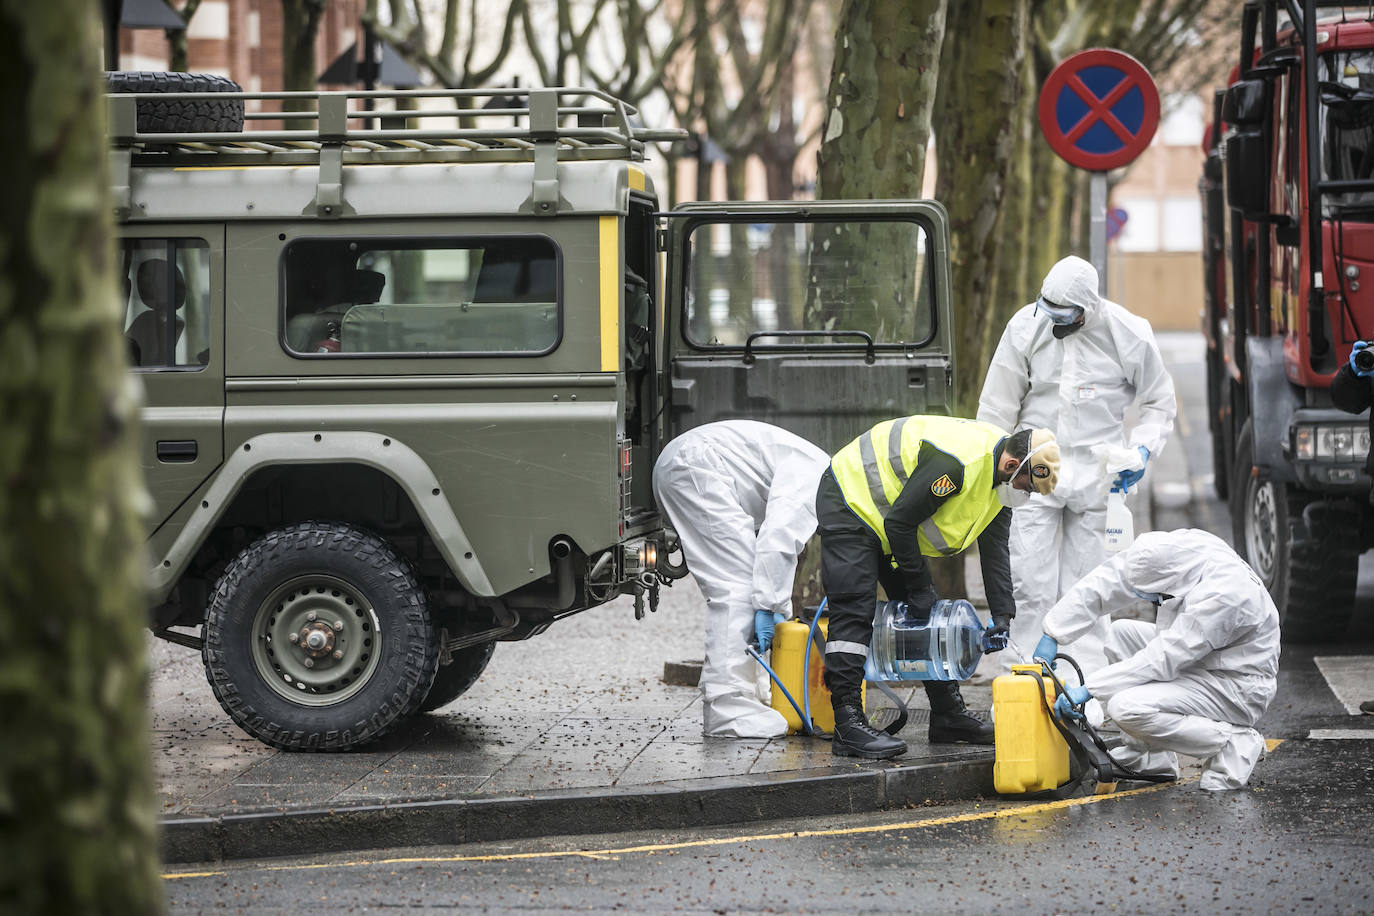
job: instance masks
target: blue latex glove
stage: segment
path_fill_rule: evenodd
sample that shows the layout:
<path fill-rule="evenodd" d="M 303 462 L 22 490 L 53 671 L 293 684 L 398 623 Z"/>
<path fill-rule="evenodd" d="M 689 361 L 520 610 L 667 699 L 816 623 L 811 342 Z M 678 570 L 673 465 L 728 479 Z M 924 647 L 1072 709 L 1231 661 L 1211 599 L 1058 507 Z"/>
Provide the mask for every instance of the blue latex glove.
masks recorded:
<path fill-rule="evenodd" d="M 1092 696 L 1085 686 L 1067 686 L 1064 693 L 1057 698 L 1054 707 L 1056 713 L 1061 719 L 1068 718 L 1084 718 L 1083 713 L 1073 707 L 1081 707 Z"/>
<path fill-rule="evenodd" d="M 1143 478 L 1150 455 L 1149 449 L 1142 445 L 1137 447 L 1142 459 L 1141 469 L 1120 471 L 1114 483 L 1113 489 L 1118 489 L 1124 493 L 1130 493 L 1129 487 L 1138 483 Z"/>
<path fill-rule="evenodd" d="M 1057 642 L 1054 638 L 1047 635 L 1042 635 L 1032 654 L 1032 659 L 1042 659 L 1050 664 L 1051 670 L 1055 669 L 1056 664 L 1053 660 L 1058 653 L 1058 646 Z"/>
<path fill-rule="evenodd" d="M 774 636 L 775 624 L 774 615 L 772 611 L 760 609 L 755 612 L 754 630 L 755 634 L 755 643 L 761 654 L 768 651 Z"/>
<path fill-rule="evenodd" d="M 1358 376 L 1365 377 L 1374 377 L 1374 370 L 1363 370 L 1357 367 L 1356 362 L 1356 354 L 1372 346 L 1370 341 L 1358 341 L 1353 345 L 1349 361 L 1350 369 Z"/>

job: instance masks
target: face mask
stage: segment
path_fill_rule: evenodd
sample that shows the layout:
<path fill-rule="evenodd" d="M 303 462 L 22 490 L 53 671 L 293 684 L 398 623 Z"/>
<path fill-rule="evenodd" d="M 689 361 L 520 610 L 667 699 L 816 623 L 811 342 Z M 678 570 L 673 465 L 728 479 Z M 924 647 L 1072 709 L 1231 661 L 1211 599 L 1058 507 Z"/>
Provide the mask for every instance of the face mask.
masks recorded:
<path fill-rule="evenodd" d="M 1141 599 L 1157 606 L 1161 605 L 1164 601 L 1172 599 L 1174 596 L 1164 593 L 1151 593 L 1140 590 L 1132 586 L 1130 589 L 1135 596 Z"/>
<path fill-rule="evenodd" d="M 1029 501 L 1031 493 L 1016 489 L 1009 481 L 997 485 L 996 492 L 999 502 L 1005 507 L 1014 509 L 1023 506 Z"/>

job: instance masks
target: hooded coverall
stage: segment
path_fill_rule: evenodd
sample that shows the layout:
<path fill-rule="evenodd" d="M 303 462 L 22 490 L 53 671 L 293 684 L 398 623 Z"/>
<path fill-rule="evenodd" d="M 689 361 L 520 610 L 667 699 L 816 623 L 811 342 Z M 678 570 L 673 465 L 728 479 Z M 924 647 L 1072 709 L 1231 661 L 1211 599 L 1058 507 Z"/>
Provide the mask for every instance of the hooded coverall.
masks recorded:
<path fill-rule="evenodd" d="M 752 738 L 777 737 L 787 734 L 786 720 L 757 697 L 754 661 L 746 653 L 757 609 L 792 616 L 791 599 L 798 556 L 816 529 L 814 498 L 819 477 L 829 464 L 829 456 L 811 443 L 782 429 L 757 421 L 727 420 L 696 427 L 667 443 L 657 460 L 652 478 L 655 498 L 677 531 L 686 563 L 706 600 L 705 654 L 700 683 L 703 694 L 703 731 L 710 736 Z"/>
<path fill-rule="evenodd" d="M 1009 546 L 1017 611 L 1009 636 L 1014 653 L 1004 653 L 996 663 L 1007 671 L 1015 653 L 1028 661 L 1046 612 L 1077 581 L 1106 558 L 1104 535 L 1108 481 L 1090 450 L 1096 445 L 1145 447 L 1157 457 L 1172 430 L 1176 411 L 1174 388 L 1148 322 L 1098 294 L 1097 270 L 1080 258 L 1068 257 L 1055 264 L 1042 283 L 1041 298 L 1058 307 L 1082 307 L 1083 327 L 1060 338 L 1053 333 L 1054 325 L 1034 302 L 1022 308 L 1009 320 L 989 367 L 980 398 L 977 418 L 1000 428 L 1047 427 L 1055 433 L 1061 453 L 1060 478 L 1053 494 L 1033 494 L 1026 505 L 1015 509 Z M 1102 650 L 1106 620 L 1089 629 L 1069 652 L 1087 671 L 1106 663 Z M 1138 406 L 1138 419 L 1127 438 L 1124 417 L 1131 404 Z"/>
<path fill-rule="evenodd" d="M 1142 594 L 1174 596 L 1161 603 L 1155 624 L 1126 619 L 1112 621 L 1106 647 L 1108 666 L 1086 674 L 1084 686 L 1105 703 L 1106 712 L 1127 735 L 1127 743 L 1112 753 L 1124 765 L 1143 772 L 1178 774 L 1177 752 L 1205 760 L 1200 786 L 1211 791 L 1244 787 L 1265 746 L 1255 727 L 1275 695 L 1280 649 L 1279 617 L 1272 599 L 1251 568 L 1223 541 L 1199 529 L 1141 534 L 1130 548 L 1106 561 L 1069 590 L 1044 619 L 1044 634 L 1062 642 L 1074 640 L 1111 612 L 1128 606 Z"/>

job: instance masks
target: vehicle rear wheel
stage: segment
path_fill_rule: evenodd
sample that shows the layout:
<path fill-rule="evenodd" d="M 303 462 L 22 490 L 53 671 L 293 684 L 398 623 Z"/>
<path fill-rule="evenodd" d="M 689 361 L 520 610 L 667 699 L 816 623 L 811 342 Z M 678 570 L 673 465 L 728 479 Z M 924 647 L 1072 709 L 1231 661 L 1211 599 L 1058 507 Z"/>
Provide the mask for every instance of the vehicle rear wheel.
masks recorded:
<path fill-rule="evenodd" d="M 1358 568 L 1358 516 L 1352 505 L 1340 501 L 1312 500 L 1310 494 L 1295 487 L 1253 476 L 1253 440 L 1248 421 L 1237 441 L 1232 513 L 1234 541 L 1238 551 L 1250 564 L 1272 596 L 1279 612 L 1284 640 L 1295 642 L 1338 641 L 1349 624 L 1353 608 Z"/>
<path fill-rule="evenodd" d="M 430 712 L 445 706 L 463 694 L 477 681 L 489 662 L 497 643 L 493 641 L 453 651 L 451 662 L 438 668 L 433 684 L 420 707 L 420 712 Z"/>
<path fill-rule="evenodd" d="M 244 122 L 244 104 L 241 99 L 163 100 L 141 99 L 136 104 L 136 127 L 139 132 L 160 133 L 240 132 Z M 161 93 L 212 92 L 239 93 L 243 91 L 239 85 L 226 77 L 199 73 L 145 71 L 112 71 L 105 74 L 109 91 L 116 93 Z"/>
<path fill-rule="evenodd" d="M 376 739 L 417 710 L 433 682 L 437 661 L 437 649 L 425 595 L 409 564 L 378 536 L 346 524 L 314 521 L 272 531 L 249 546 L 230 563 L 214 589 L 205 621 L 203 657 L 208 681 L 222 707 L 242 730 L 271 746 L 292 750 L 344 750 Z"/>

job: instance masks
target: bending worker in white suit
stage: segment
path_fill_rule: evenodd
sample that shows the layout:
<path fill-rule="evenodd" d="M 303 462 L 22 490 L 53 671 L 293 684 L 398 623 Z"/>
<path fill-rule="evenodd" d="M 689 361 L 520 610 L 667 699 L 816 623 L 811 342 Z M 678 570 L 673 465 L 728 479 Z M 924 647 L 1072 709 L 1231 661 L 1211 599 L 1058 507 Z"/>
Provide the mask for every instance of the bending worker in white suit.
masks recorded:
<path fill-rule="evenodd" d="M 1279 617 L 1272 599 L 1251 568 L 1217 537 L 1194 528 L 1142 534 L 1129 549 L 1110 558 L 1072 588 L 1045 617 L 1044 636 L 1034 651 L 1035 658 L 1053 658 L 1060 643 L 1075 640 L 1095 622 L 1141 598 L 1159 606 L 1155 624 L 1122 618 L 1111 623 L 1106 649 L 1109 666 L 1087 674 L 1083 686 L 1068 686 L 1055 707 L 1062 712 L 1095 696 L 1105 702 L 1106 712 L 1127 737 L 1124 745 L 1111 751 L 1119 762 L 1140 772 L 1179 775 L 1177 752 L 1205 760 L 1200 787 L 1211 791 L 1244 787 L 1266 744 L 1255 727 L 1275 695 L 1280 649 Z"/>
<path fill-rule="evenodd" d="M 679 535 L 685 560 L 706 601 L 705 654 L 700 683 L 703 693 L 703 732 L 709 736 L 748 738 L 778 737 L 787 734 L 786 719 L 757 696 L 755 665 L 745 648 L 755 636 L 762 651 L 771 640 L 775 614 L 792 617 L 791 598 L 798 556 L 816 529 L 815 494 L 821 474 L 829 467 L 830 455 L 796 435 L 762 422 L 729 419 L 696 427 L 667 443 L 654 465 L 653 494 Z"/>
<path fill-rule="evenodd" d="M 1173 426 L 1176 410 L 1174 388 L 1148 322 L 1098 294 L 1098 272 L 1082 258 L 1068 257 L 1057 262 L 1046 275 L 1037 301 L 1020 309 L 1008 322 L 991 362 L 980 397 L 977 419 L 1004 429 L 1044 427 L 1054 431 L 1061 451 L 1060 479 L 1052 494 L 1033 493 L 1028 503 L 1014 511 L 1009 545 L 1017 614 L 1009 636 L 1013 650 L 996 661 L 1005 672 L 1016 654 L 1024 658 L 1039 634 L 1045 613 L 1074 583 L 1106 558 L 1105 530 L 1108 481 L 1092 451 L 1094 446 L 1125 447 L 1141 455 L 1142 467 L 1117 476 L 1116 485 L 1125 489 L 1142 479 L 1145 463 L 1163 448 Z M 1105 663 L 1102 650 L 1106 621 L 1085 634 L 1070 653 L 1088 670 Z M 1139 417 L 1127 438 L 1123 417 L 1134 402 Z"/>

